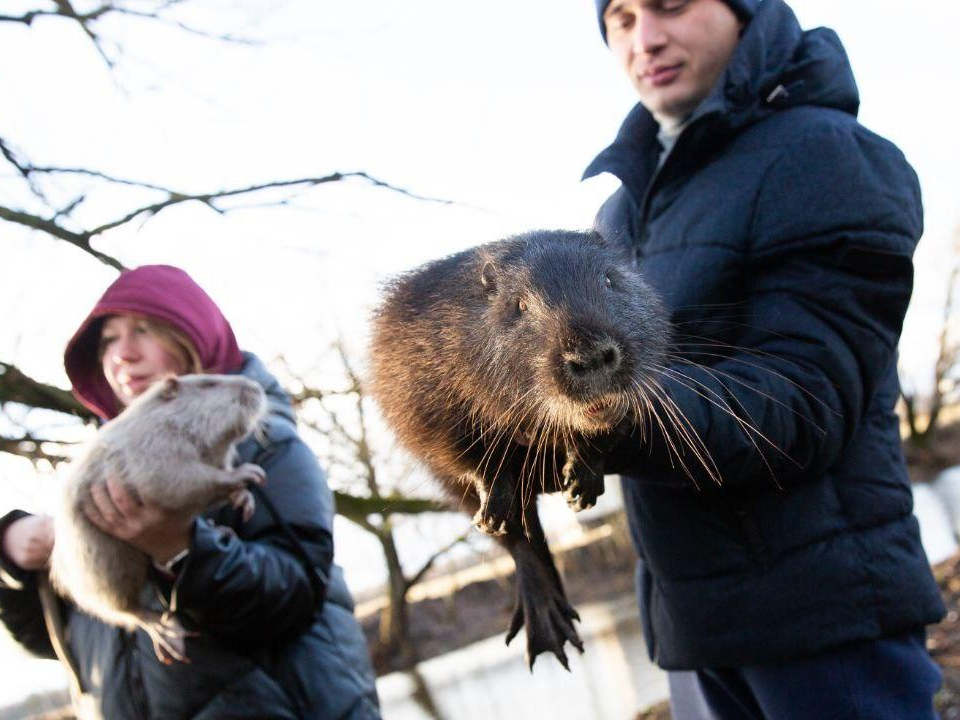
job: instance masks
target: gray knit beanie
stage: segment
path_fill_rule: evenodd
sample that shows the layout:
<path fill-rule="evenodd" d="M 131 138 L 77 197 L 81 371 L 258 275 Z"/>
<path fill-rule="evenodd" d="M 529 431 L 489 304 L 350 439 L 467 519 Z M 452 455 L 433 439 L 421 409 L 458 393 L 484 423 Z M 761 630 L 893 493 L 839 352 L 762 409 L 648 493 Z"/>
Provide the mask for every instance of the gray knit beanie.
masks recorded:
<path fill-rule="evenodd" d="M 753 16 L 761 0 L 722 0 L 730 7 L 741 22 L 747 23 Z M 606 33 L 603 15 L 611 0 L 595 0 L 601 33 L 606 43 Z"/>

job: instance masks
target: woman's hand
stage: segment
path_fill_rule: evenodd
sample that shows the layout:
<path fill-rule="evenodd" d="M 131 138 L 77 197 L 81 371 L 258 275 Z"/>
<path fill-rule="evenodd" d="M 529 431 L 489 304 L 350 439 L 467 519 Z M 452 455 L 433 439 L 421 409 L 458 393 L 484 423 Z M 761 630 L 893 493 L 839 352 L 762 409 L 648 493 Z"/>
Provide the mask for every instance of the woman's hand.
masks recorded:
<path fill-rule="evenodd" d="M 92 503 L 84 504 L 83 511 L 90 521 L 104 532 L 128 543 L 162 564 L 189 547 L 194 517 L 166 509 L 158 505 L 146 502 L 116 477 L 109 477 L 104 481 L 93 484 L 90 489 Z"/>
<path fill-rule="evenodd" d="M 29 515 L 12 522 L 3 533 L 2 544 L 3 554 L 19 568 L 29 571 L 41 570 L 48 565 L 54 542 L 54 533 L 52 517 L 44 515 Z"/>

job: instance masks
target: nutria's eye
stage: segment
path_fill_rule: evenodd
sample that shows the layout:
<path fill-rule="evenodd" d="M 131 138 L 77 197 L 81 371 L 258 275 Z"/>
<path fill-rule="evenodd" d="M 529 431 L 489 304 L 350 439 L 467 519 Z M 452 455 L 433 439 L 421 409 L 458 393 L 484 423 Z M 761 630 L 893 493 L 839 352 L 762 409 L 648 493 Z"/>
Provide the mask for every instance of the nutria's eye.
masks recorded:
<path fill-rule="evenodd" d="M 517 301 L 517 309 L 519 313 L 525 313 L 528 309 L 527 305 L 522 298 Z"/>
<path fill-rule="evenodd" d="M 163 387 L 158 393 L 159 400 L 170 401 L 176 398 L 180 390 L 180 384 L 178 380 L 175 376 L 169 376 L 163 383 Z"/>
<path fill-rule="evenodd" d="M 613 280 L 610 273 L 606 273 L 604 277 L 605 286 L 609 289 L 613 289 L 614 285 Z"/>

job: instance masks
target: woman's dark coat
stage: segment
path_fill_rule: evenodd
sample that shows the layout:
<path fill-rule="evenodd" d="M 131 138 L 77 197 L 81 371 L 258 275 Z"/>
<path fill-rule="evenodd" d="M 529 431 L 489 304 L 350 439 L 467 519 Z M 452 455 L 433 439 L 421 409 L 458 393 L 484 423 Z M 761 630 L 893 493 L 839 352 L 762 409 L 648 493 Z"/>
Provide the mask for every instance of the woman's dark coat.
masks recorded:
<path fill-rule="evenodd" d="M 623 444 L 613 465 L 626 472 L 623 487 L 635 545 L 640 557 L 639 592 L 650 655 L 665 669 L 737 666 L 794 658 L 844 643 L 917 629 L 940 618 L 943 608 L 920 542 L 894 408 L 898 397 L 897 346 L 912 287 L 912 254 L 923 227 L 918 180 L 898 149 L 857 123 L 858 94 L 848 62 L 837 36 L 827 28 L 803 32 L 783 0 L 765 0 L 745 31 L 729 65 L 659 170 L 656 121 L 640 105 L 628 116 L 614 144 L 597 156 L 585 175 L 611 171 L 624 183 L 600 210 L 596 224 L 602 235 L 632 249 L 647 280 L 661 293 L 672 313 L 678 357 L 663 375 L 665 390 L 710 454 L 709 473 L 676 431 L 645 445 L 635 438 Z"/>
<path fill-rule="evenodd" d="M 265 504 L 259 501 L 254 516 L 245 524 L 231 507 L 198 520 L 175 594 L 177 612 L 187 629 L 198 629 L 199 635 L 186 641 L 191 664 L 163 665 L 157 660 L 150 639 L 142 632 L 131 633 L 99 622 L 69 605 L 64 606 L 69 646 L 79 668 L 83 690 L 93 697 L 94 715 L 110 720 L 157 719 L 221 720 L 225 718 L 330 720 L 379 717 L 375 687 L 365 641 L 353 614 L 353 604 L 339 567 L 332 563 L 333 498 L 314 455 L 298 436 L 289 400 L 258 359 L 247 354 L 242 373 L 264 386 L 270 404 L 265 440 L 248 439 L 239 446 L 239 461 L 260 464 L 268 475 L 263 492 L 293 532 L 307 556 L 302 556 Z M 5 563 L 0 578 L 0 616 L 14 637 L 37 655 L 54 657 L 40 609 L 35 576 Z M 171 601 L 172 585 L 159 576 L 155 578 L 165 605 Z M 146 599 L 162 607 L 148 591 Z"/>

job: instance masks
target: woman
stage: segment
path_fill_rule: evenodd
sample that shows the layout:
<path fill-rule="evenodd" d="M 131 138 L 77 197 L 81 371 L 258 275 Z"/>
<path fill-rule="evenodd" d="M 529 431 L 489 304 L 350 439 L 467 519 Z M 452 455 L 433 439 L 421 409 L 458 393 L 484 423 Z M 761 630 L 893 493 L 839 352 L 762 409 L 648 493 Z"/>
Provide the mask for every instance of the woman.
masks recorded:
<path fill-rule="evenodd" d="M 59 656 L 72 665 L 82 697 L 74 699 L 81 718 L 275 718 L 366 719 L 379 717 L 373 674 L 341 570 L 332 563 L 333 498 L 315 458 L 297 434 L 290 401 L 257 357 L 240 351 L 229 323 L 206 293 L 184 271 L 168 266 L 146 266 L 123 273 L 107 290 L 65 349 L 65 366 L 78 399 L 105 421 L 115 417 L 131 400 L 164 375 L 200 372 L 242 374 L 260 383 L 268 396 L 269 410 L 264 437 L 241 442 L 237 463 L 255 462 L 268 473 L 253 517 L 245 523 L 229 505 L 199 518 L 181 517 L 160 507 L 132 501 L 119 478 L 108 478 L 98 487 L 87 516 L 104 531 L 138 547 L 152 559 L 155 590 L 146 593 L 157 610 L 171 609 L 193 635 L 186 640 L 190 663 L 165 664 L 156 657 L 149 636 L 105 625 L 64 602 L 59 609 L 64 629 Z M 45 623 L 36 573 L 46 566 L 53 540 L 51 519 L 15 511 L 0 520 L 0 616 L 15 638 L 37 655 L 56 656 Z"/>

